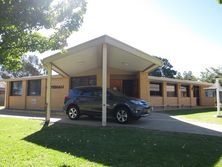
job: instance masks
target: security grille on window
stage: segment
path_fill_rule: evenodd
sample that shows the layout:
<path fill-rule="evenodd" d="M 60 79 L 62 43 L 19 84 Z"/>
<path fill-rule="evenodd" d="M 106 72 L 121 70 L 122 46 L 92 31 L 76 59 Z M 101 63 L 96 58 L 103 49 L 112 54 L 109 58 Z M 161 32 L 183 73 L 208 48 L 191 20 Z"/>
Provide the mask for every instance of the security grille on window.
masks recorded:
<path fill-rule="evenodd" d="M 14 96 L 21 96 L 22 94 L 22 81 L 14 81 L 12 82 L 11 83 L 11 95 Z"/>
<path fill-rule="evenodd" d="M 150 95 L 153 96 L 162 96 L 162 84 L 160 83 L 150 83 Z"/>
<path fill-rule="evenodd" d="M 75 77 L 71 78 L 71 86 L 72 88 L 82 86 L 96 86 L 96 76 L 86 76 L 82 77 Z"/>
<path fill-rule="evenodd" d="M 174 84 L 167 84 L 167 89 L 166 87 L 167 91 L 167 96 L 170 97 L 176 97 L 177 96 L 176 85 Z"/>
<path fill-rule="evenodd" d="M 189 86 L 181 86 L 181 96 L 184 97 L 190 97 L 189 88 Z"/>
<path fill-rule="evenodd" d="M 40 96 L 41 94 L 41 80 L 29 80 L 28 83 L 28 96 Z"/>

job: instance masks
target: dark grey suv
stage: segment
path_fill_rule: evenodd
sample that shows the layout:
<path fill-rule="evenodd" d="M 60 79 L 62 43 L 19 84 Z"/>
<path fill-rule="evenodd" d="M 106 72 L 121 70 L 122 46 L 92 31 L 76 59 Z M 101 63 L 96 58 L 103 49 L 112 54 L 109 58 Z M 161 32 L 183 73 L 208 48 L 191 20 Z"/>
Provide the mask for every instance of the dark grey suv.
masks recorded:
<path fill-rule="evenodd" d="M 101 116 L 102 114 L 102 88 L 100 87 L 79 87 L 70 90 L 69 95 L 65 97 L 64 104 L 64 110 L 70 119 L 74 120 L 79 119 L 80 115 L 87 115 L 91 117 L 97 116 Z M 148 115 L 151 109 L 149 103 L 143 100 L 125 96 L 122 94 L 120 92 L 108 89 L 107 92 L 107 115 L 113 117 L 120 123 L 126 123 L 130 120 L 132 119 L 137 120 L 140 118 Z"/>

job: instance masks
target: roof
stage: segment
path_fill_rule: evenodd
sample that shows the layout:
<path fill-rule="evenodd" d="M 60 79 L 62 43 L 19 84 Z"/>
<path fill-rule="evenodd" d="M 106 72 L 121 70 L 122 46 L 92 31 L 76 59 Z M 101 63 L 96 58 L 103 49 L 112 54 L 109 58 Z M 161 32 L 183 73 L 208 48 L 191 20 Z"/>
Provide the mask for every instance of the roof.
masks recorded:
<path fill-rule="evenodd" d="M 204 89 L 209 90 L 216 90 L 217 88 L 217 87 L 216 83 L 215 83 L 210 86 L 210 87 Z M 222 86 L 220 86 L 219 88 L 219 92 L 220 90 L 222 93 Z"/>
<path fill-rule="evenodd" d="M 151 81 L 160 82 L 165 81 L 169 83 L 176 83 L 189 84 L 200 85 L 213 86 L 214 84 L 206 82 L 196 81 L 185 80 L 177 79 L 162 77 L 149 76 L 149 78 Z M 44 75 L 45 76 L 32 76 L 17 78 L 8 79 L 0 80 L 0 84 L 2 80 L 4 82 L 11 81 L 15 81 L 28 80 L 43 79 L 48 77 Z M 62 76 L 58 75 L 53 75 L 52 78 L 62 78 Z"/>
<path fill-rule="evenodd" d="M 37 76 L 29 76 L 17 78 L 13 78 L 5 79 L 0 80 L 0 82 L 14 81 L 29 80 L 42 79 L 47 78 L 47 75 L 41 75 Z M 62 78 L 62 76 L 58 75 L 53 75 L 52 78 Z"/>
<path fill-rule="evenodd" d="M 196 81 L 187 80 L 177 79 L 162 77 L 149 76 L 149 79 L 152 81 L 157 81 L 155 82 L 161 81 L 165 81 L 169 83 L 179 83 L 186 84 L 201 85 L 211 86 L 214 84 L 206 82 Z"/>
<path fill-rule="evenodd" d="M 108 67 L 119 69 L 127 71 L 144 71 L 148 72 L 162 65 L 162 61 L 157 58 L 135 48 L 126 44 L 107 35 L 102 36 L 94 39 L 84 43 L 78 45 L 68 49 L 65 53 L 57 53 L 46 58 L 42 60 L 43 64 L 47 65 L 48 64 L 52 64 L 52 69 L 62 75 L 71 77 L 76 75 L 76 74 L 98 68 L 101 68 L 102 62 L 102 48 L 103 44 L 107 44 L 107 51 Z"/>

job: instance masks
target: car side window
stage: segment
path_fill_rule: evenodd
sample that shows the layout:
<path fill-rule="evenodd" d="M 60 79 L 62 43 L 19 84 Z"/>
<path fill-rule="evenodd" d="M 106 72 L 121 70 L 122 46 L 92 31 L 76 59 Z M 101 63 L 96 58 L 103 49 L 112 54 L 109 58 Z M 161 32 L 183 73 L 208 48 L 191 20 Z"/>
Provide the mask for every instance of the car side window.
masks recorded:
<path fill-rule="evenodd" d="M 93 91 L 91 90 L 82 90 L 80 95 L 83 96 L 93 96 Z"/>
<path fill-rule="evenodd" d="M 98 97 L 102 97 L 102 90 L 95 90 L 94 92 L 94 96 Z M 109 94 L 111 93 L 107 91 L 107 97 L 109 98 L 113 95 Z"/>
<path fill-rule="evenodd" d="M 102 90 L 95 90 L 94 92 L 94 96 L 98 97 L 102 97 Z"/>
<path fill-rule="evenodd" d="M 70 94 L 71 97 L 75 96 L 79 96 L 80 95 L 80 91 L 76 89 L 71 89 L 69 94 Z"/>

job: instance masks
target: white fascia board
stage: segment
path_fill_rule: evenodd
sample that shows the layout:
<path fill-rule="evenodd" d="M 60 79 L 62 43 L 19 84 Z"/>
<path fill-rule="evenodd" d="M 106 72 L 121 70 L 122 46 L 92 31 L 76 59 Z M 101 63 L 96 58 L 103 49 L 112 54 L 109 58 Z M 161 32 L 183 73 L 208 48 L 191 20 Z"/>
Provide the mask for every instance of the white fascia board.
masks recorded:
<path fill-rule="evenodd" d="M 95 46 L 105 43 L 109 44 L 126 51 L 136 56 L 152 62 L 153 63 L 159 65 L 157 66 L 162 66 L 163 64 L 163 62 L 157 58 L 139 50 L 118 40 L 115 39 L 107 35 L 103 35 L 103 36 L 96 38 L 86 42 L 70 48 L 65 51 L 65 53 L 62 53 L 60 52 L 50 56 L 42 60 L 43 64 L 46 64 L 66 57 L 67 56 L 72 55 L 82 50 Z"/>
<path fill-rule="evenodd" d="M 43 76 L 30 76 L 26 77 L 16 78 L 4 79 L 0 80 L 0 82 L 4 82 L 15 81 L 30 80 L 43 79 L 48 77 L 45 75 L 41 75 Z M 62 76 L 58 75 L 53 75 L 52 78 L 62 78 Z"/>
<path fill-rule="evenodd" d="M 163 81 L 175 83 L 189 84 L 200 85 L 211 86 L 214 84 L 210 83 L 197 81 L 184 80 L 178 79 L 168 78 L 162 77 L 148 76 L 149 80 L 154 81 Z"/>
<path fill-rule="evenodd" d="M 103 36 L 96 38 L 86 42 L 70 48 L 64 50 L 66 51 L 63 53 L 60 52 L 43 59 L 42 62 L 45 64 L 49 63 L 53 62 L 52 63 L 57 60 L 62 59 L 66 57 L 74 54 L 88 48 L 99 45 L 103 43 L 104 43 L 104 36 Z"/>

